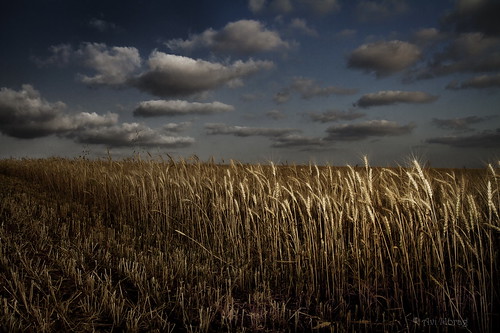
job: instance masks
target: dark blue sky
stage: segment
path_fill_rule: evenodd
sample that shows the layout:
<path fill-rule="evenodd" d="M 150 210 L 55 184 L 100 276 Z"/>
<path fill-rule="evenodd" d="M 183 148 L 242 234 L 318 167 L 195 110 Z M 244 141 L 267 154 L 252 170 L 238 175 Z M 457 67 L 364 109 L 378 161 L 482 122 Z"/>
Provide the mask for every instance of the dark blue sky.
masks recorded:
<path fill-rule="evenodd" d="M 500 25 L 495 15 L 500 12 L 500 2 L 491 0 L 398 0 L 262 0 L 220 1 L 41 1 L 9 1 L 3 5 L 0 20 L 0 157 L 78 156 L 84 152 L 101 157 L 108 149 L 117 157 L 128 156 L 135 152 L 181 156 L 197 155 L 202 158 L 235 159 L 247 162 L 275 162 L 355 164 L 366 154 L 374 165 L 395 165 L 415 156 L 436 166 L 482 166 L 485 162 L 498 160 L 500 151 Z"/>

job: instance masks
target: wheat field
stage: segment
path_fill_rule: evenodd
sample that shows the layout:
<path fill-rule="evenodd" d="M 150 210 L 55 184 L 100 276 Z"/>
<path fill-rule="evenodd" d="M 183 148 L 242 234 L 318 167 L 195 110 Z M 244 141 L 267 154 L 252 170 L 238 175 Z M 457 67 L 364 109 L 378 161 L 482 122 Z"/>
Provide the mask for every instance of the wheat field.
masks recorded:
<path fill-rule="evenodd" d="M 130 331 L 187 332 L 364 331 L 368 332 L 477 331 L 488 332 L 499 323 L 500 163 L 481 169 L 425 169 L 415 160 L 405 167 L 389 168 L 372 168 L 366 159 L 363 167 L 305 166 L 202 162 L 195 158 L 182 160 L 136 157 L 124 160 L 102 159 L 5 159 L 0 161 L 0 330 L 44 332 L 63 331 Z"/>

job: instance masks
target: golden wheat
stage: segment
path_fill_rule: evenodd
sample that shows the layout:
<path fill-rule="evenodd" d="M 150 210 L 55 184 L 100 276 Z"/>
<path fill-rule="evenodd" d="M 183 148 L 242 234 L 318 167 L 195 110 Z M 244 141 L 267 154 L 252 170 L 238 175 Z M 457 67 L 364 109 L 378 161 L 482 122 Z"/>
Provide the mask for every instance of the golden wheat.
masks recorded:
<path fill-rule="evenodd" d="M 364 157 L 364 168 L 309 165 L 305 166 L 247 165 L 232 161 L 227 165 L 217 165 L 214 161 L 134 159 L 119 160 L 53 159 L 0 160 L 0 180 L 3 186 L 0 195 L 0 283 L 5 287 L 0 292 L 1 330 L 74 331 L 123 329 L 131 331 L 170 331 L 261 330 L 276 331 L 321 329 L 342 330 L 373 329 L 414 331 L 423 328 L 406 318 L 450 318 L 467 324 L 470 330 L 490 331 L 498 321 L 500 290 L 498 286 L 498 252 L 500 227 L 498 171 L 491 164 L 484 170 L 442 170 L 423 168 L 415 161 L 407 168 L 372 168 Z"/>

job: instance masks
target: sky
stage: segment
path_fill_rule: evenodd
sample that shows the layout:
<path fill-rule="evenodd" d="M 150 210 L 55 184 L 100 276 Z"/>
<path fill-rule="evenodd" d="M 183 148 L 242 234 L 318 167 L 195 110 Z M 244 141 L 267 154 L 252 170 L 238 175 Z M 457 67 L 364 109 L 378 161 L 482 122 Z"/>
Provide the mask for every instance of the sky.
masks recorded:
<path fill-rule="evenodd" d="M 0 158 L 87 157 L 130 157 L 137 153 L 158 156 L 213 158 L 220 163 L 232 159 L 247 163 L 313 163 L 334 165 L 361 164 L 365 155 L 372 165 L 385 166 L 402 165 L 415 158 L 436 167 L 480 167 L 500 160 L 500 19 L 500 0 L 199 0 L 142 1 L 136 0 L 79 0 L 10 0 L 3 3 L 0 22 Z"/>

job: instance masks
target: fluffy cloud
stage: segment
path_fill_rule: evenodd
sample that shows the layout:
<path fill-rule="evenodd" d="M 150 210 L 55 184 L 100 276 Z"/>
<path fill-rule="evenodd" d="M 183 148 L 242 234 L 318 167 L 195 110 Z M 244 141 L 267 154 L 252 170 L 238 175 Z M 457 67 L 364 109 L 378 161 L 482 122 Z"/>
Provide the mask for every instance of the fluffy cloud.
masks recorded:
<path fill-rule="evenodd" d="M 358 89 L 352 89 L 334 86 L 320 87 L 314 80 L 306 78 L 300 77 L 295 77 L 290 88 L 300 94 L 302 98 L 307 99 L 320 96 L 325 97 L 329 96 L 333 94 L 340 95 L 349 95 L 357 93 Z"/>
<path fill-rule="evenodd" d="M 265 11 L 269 11 L 281 14 L 287 14 L 296 10 L 306 10 L 321 15 L 329 13 L 340 9 L 340 5 L 338 0 L 249 0 L 248 5 L 249 9 L 254 13 L 259 13 Z"/>
<path fill-rule="evenodd" d="M 389 105 L 401 103 L 430 103 L 438 99 L 438 96 L 431 95 L 427 93 L 418 91 L 379 91 L 381 92 L 367 94 L 363 95 L 356 103 L 357 106 L 364 108 L 375 106 Z"/>
<path fill-rule="evenodd" d="M 118 26 L 112 22 L 108 22 L 104 20 L 96 18 L 92 18 L 88 23 L 90 27 L 97 30 L 101 32 L 111 31 L 118 30 Z"/>
<path fill-rule="evenodd" d="M 269 117 L 275 120 L 277 120 L 281 119 L 286 118 L 286 116 L 282 111 L 274 109 L 274 110 L 269 111 L 265 114 Z"/>
<path fill-rule="evenodd" d="M 273 99 L 275 103 L 280 104 L 287 102 L 291 97 L 291 95 L 289 91 L 285 90 L 286 91 L 281 91 L 277 93 L 273 96 Z"/>
<path fill-rule="evenodd" d="M 50 56 L 44 59 L 37 57 L 33 57 L 32 59 L 37 65 L 41 67 L 51 65 L 61 66 L 65 66 L 69 64 L 74 54 L 74 50 L 70 44 L 59 44 L 57 45 L 53 45 L 49 47 Z"/>
<path fill-rule="evenodd" d="M 469 125 L 482 122 L 487 119 L 486 117 L 470 116 L 468 117 L 459 118 L 445 119 L 441 119 L 435 118 L 431 121 L 438 127 L 444 129 L 459 131 L 468 131 L 473 129 Z"/>
<path fill-rule="evenodd" d="M 197 48 L 204 47 L 208 48 L 216 52 L 240 54 L 252 54 L 260 52 L 275 51 L 281 49 L 286 49 L 290 47 L 289 43 L 282 40 L 278 32 L 266 29 L 261 22 L 253 20 L 241 20 L 228 23 L 220 32 L 209 28 L 200 34 L 190 36 L 188 40 L 177 39 L 171 40 L 166 43 L 167 47 L 173 50 L 180 50 L 189 51 Z"/>
<path fill-rule="evenodd" d="M 383 41 L 372 43 L 362 45 L 353 51 L 348 57 L 348 67 L 375 73 L 376 77 L 384 77 L 401 71 L 408 68 L 417 62 L 421 57 L 421 50 L 415 45 L 407 42 L 396 40 L 391 41 Z"/>
<path fill-rule="evenodd" d="M 46 136 L 53 134 L 61 134 L 71 131 L 88 128 L 112 125 L 117 122 L 118 115 L 110 113 L 103 116 L 93 113 L 82 112 L 77 114 L 65 114 L 66 106 L 63 102 L 51 103 L 42 98 L 39 92 L 30 85 L 23 85 L 20 91 L 16 91 L 6 88 L 0 89 L 0 132 L 13 137 L 29 139 Z"/>
<path fill-rule="evenodd" d="M 191 127 L 192 123 L 190 122 L 182 122 L 180 123 L 168 123 L 163 126 L 162 125 L 162 130 L 167 133 L 179 133 L 184 131 Z"/>
<path fill-rule="evenodd" d="M 446 34 L 442 32 L 435 28 L 422 28 L 414 33 L 412 37 L 413 42 L 421 47 L 425 47 L 433 44 L 440 41 L 444 40 L 446 36 Z"/>
<path fill-rule="evenodd" d="M 92 76 L 80 74 L 81 81 L 90 85 L 122 85 L 126 83 L 129 78 L 141 65 L 141 59 L 138 50 L 133 47 L 109 47 L 101 43 L 84 43 L 75 53 L 82 61 L 85 66 L 97 72 Z"/>
<path fill-rule="evenodd" d="M 365 22 L 372 21 L 379 22 L 393 16 L 399 15 L 408 11 L 409 7 L 406 0 L 388 0 L 374 1 L 372 0 L 368 1 L 364 0 L 359 2 L 356 9 L 357 15 L 359 20 Z"/>
<path fill-rule="evenodd" d="M 326 145 L 327 144 L 322 138 L 314 137 L 309 137 L 298 134 L 291 134 L 285 135 L 273 138 L 273 142 L 272 147 L 279 148 L 293 148 L 297 147 L 306 148 L 318 148 Z"/>
<path fill-rule="evenodd" d="M 330 110 L 331 111 L 326 111 L 322 113 L 309 113 L 310 119 L 316 122 L 326 123 L 327 122 L 337 122 L 343 120 L 354 120 L 365 116 L 365 114 L 363 113 L 356 112 L 352 110 L 348 111 Z"/>
<path fill-rule="evenodd" d="M 188 137 L 176 137 L 164 134 L 139 123 L 126 123 L 118 124 L 118 114 L 110 113 L 103 115 L 99 115 L 95 113 L 82 112 L 75 114 L 66 113 L 66 104 L 61 102 L 51 103 L 42 98 L 39 92 L 29 85 L 23 85 L 20 91 L 16 91 L 6 88 L 0 89 L 0 132 L 7 135 L 18 138 L 30 139 L 52 135 L 73 139 L 75 142 L 94 144 L 103 144 L 111 146 L 119 146 L 138 145 L 142 146 L 183 147 L 193 143 L 195 139 Z"/>
<path fill-rule="evenodd" d="M 142 124 L 134 123 L 122 123 L 122 124 L 105 127 L 89 128 L 82 131 L 73 132 L 68 136 L 73 138 L 76 142 L 90 144 L 100 144 L 115 147 L 131 146 L 152 147 L 178 148 L 188 146 L 194 143 L 194 139 L 190 137 L 182 137 L 165 135 L 156 130 L 150 128 Z"/>
<path fill-rule="evenodd" d="M 453 28 L 456 32 L 481 32 L 485 34 L 499 36 L 500 34 L 500 22 L 498 19 L 498 14 L 500 11 L 500 3 L 496 0 L 459 0 L 456 4 L 455 10 L 446 16 L 443 20 L 446 26 Z"/>
<path fill-rule="evenodd" d="M 152 100 L 140 102 L 134 112 L 134 116 L 150 117 L 161 116 L 188 115 L 194 114 L 201 115 L 206 115 L 224 112 L 233 111 L 234 107 L 217 101 L 209 103 L 190 102 L 182 100 Z"/>
<path fill-rule="evenodd" d="M 136 77 L 131 83 L 141 90 L 148 92 L 161 97 L 167 97 L 186 96 L 208 91 L 241 79 L 262 70 L 269 70 L 275 65 L 269 61 L 258 61 L 250 60 L 245 62 L 241 61 L 237 61 L 232 64 L 227 65 L 200 60 L 154 51 L 150 56 L 148 62 L 149 70 Z"/>
<path fill-rule="evenodd" d="M 334 94 L 337 95 L 348 95 L 355 94 L 358 90 L 356 89 L 346 88 L 335 86 L 330 86 L 322 87 L 316 82 L 312 79 L 301 77 L 294 77 L 291 84 L 278 93 L 274 97 L 274 101 L 280 104 L 288 101 L 291 96 L 291 92 L 296 92 L 300 94 L 301 98 L 306 99 L 310 99 L 316 97 L 327 97 Z"/>
<path fill-rule="evenodd" d="M 258 127 L 236 126 L 230 126 L 225 124 L 217 123 L 210 123 L 205 125 L 205 127 L 208 131 L 207 130 L 207 134 L 212 135 L 233 135 L 242 137 L 255 136 L 274 137 L 278 137 L 299 132 L 299 131 L 295 129 L 283 128 L 266 128 Z"/>
<path fill-rule="evenodd" d="M 326 140 L 337 141 L 352 141 L 363 140 L 370 137 L 397 136 L 408 134 L 415 128 L 415 125 L 411 123 L 406 125 L 400 125 L 395 122 L 384 120 L 372 120 L 361 123 L 353 124 L 347 124 L 336 126 L 332 126 L 326 129 L 327 135 Z"/>
<path fill-rule="evenodd" d="M 82 43 L 76 50 L 69 44 L 60 44 L 49 47 L 50 56 L 45 59 L 34 58 L 34 61 L 40 66 L 52 65 L 63 66 L 73 63 L 87 68 L 95 72 L 91 75 L 83 74 L 78 74 L 78 79 L 82 82 L 89 85 L 104 85 L 119 86 L 126 85 L 135 72 L 140 69 L 142 61 L 138 50 L 133 47 L 110 47 L 103 43 Z"/>
<path fill-rule="evenodd" d="M 335 37 L 338 39 L 350 39 L 354 37 L 357 33 L 357 30 L 353 29 L 343 29 L 335 34 Z"/>
<path fill-rule="evenodd" d="M 317 31 L 312 28 L 308 26 L 306 20 L 298 18 L 296 18 L 292 20 L 290 24 L 290 28 L 291 28 L 309 36 L 318 36 L 318 35 Z"/>
<path fill-rule="evenodd" d="M 416 69 L 410 74 L 410 78 L 415 79 L 427 79 L 459 72 L 481 72 L 496 71 L 500 70 L 500 38 L 487 36 L 481 33 L 466 33 L 455 36 L 442 52 L 436 53 L 431 61 L 423 68 Z"/>
<path fill-rule="evenodd" d="M 472 135 L 468 136 L 454 136 L 438 137 L 427 139 L 426 142 L 432 144 L 440 144 L 447 145 L 452 147 L 465 148 L 496 148 L 500 147 L 500 128 L 493 131 L 484 131 L 477 134 Z"/>
<path fill-rule="evenodd" d="M 500 74 L 493 75 L 480 75 L 464 81 L 463 82 L 453 81 L 448 84 L 446 88 L 454 90 L 472 88 L 480 89 L 484 89 L 494 87 L 500 87 Z"/>

